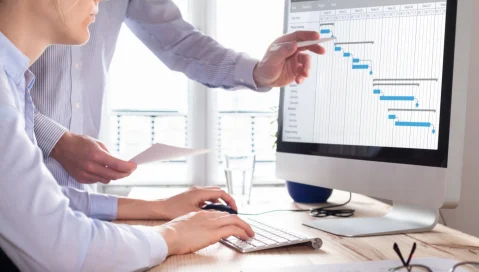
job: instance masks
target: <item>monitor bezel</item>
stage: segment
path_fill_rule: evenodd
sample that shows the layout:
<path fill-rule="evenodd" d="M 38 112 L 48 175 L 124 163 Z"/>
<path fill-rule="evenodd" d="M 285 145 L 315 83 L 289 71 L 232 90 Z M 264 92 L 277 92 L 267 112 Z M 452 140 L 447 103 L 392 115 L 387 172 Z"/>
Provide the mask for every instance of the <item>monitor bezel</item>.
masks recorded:
<path fill-rule="evenodd" d="M 283 128 L 283 112 L 285 88 L 281 88 L 278 118 L 277 152 L 305 155 L 309 155 L 380 162 L 405 164 L 414 165 L 447 168 L 452 97 L 455 47 L 458 0 L 447 0 L 443 71 L 443 77 L 441 93 L 441 109 L 438 133 L 439 138 L 437 150 L 367 146 L 341 145 L 310 143 L 287 142 L 282 140 Z M 293 0 L 285 0 L 284 25 L 284 32 L 288 33 L 289 7 L 289 3 Z"/>

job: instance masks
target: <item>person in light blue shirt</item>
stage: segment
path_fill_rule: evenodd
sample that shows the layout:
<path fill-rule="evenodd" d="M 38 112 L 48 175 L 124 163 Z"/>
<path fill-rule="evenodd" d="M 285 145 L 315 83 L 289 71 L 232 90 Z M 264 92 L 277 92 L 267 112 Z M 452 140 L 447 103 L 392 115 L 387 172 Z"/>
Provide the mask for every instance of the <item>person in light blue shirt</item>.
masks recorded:
<path fill-rule="evenodd" d="M 91 40 L 86 46 L 51 46 L 32 67 L 32 71 L 37 75 L 37 81 L 32 92 L 34 102 L 38 110 L 35 116 L 35 132 L 47 166 L 70 199 L 72 208 L 85 212 L 89 216 L 106 220 L 138 218 L 163 218 L 172 219 L 180 213 L 165 214 L 164 202 L 141 202 L 142 208 L 132 212 L 130 208 L 137 206 L 136 201 L 109 195 L 97 194 L 90 184 L 100 182 L 104 183 L 123 178 L 131 174 L 136 168 L 135 164 L 117 159 L 111 156 L 104 145 L 97 140 L 101 124 L 103 98 L 107 83 L 107 75 L 121 27 L 124 22 L 148 48 L 164 63 L 173 70 L 182 72 L 190 78 L 211 87 L 218 87 L 226 89 L 248 88 L 257 91 L 267 91 L 274 87 L 283 86 L 295 81 L 300 84 L 308 75 L 311 63 L 308 55 L 297 50 L 295 41 L 319 39 L 319 33 L 312 31 L 301 31 L 279 38 L 275 43 L 290 42 L 276 51 L 267 53 L 262 60 L 256 60 L 244 54 L 225 48 L 184 21 L 178 8 L 172 0 L 114 0 L 101 3 L 103 12 L 97 18 L 97 22 L 91 26 Z M 194 195 L 194 199 L 186 205 L 182 202 L 174 202 L 185 212 L 199 210 L 196 199 L 210 198 L 210 189 L 198 189 Z M 324 49 L 317 44 L 303 49 L 320 54 L 324 53 Z M 215 195 L 219 189 L 215 188 Z"/>
<path fill-rule="evenodd" d="M 94 21 L 100 0 L 0 0 L 0 152 L 2 160 L 0 164 L 0 257 L 6 255 L 20 271 L 134 271 L 143 270 L 161 263 L 167 256 L 193 252 L 232 235 L 247 239 L 254 235 L 252 229 L 238 217 L 218 212 L 204 212 L 190 213 L 161 226 L 149 227 L 118 225 L 89 218 L 84 213 L 72 210 L 69 202 L 45 164 L 34 133 L 35 108 L 30 94 L 35 83 L 35 75 L 27 69 L 35 62 L 49 45 L 55 43 L 72 44 L 84 44 L 89 38 L 88 26 Z M 221 197 L 219 190 L 216 196 Z"/>

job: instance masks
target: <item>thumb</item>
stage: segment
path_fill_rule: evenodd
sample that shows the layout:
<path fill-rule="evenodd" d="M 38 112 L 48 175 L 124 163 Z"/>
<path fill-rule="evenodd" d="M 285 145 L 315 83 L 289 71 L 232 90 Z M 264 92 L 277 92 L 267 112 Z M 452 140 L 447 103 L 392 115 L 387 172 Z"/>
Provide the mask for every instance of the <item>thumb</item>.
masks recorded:
<path fill-rule="evenodd" d="M 275 65 L 283 63 L 286 59 L 294 55 L 297 51 L 297 44 L 294 40 L 293 42 L 288 42 L 281 45 L 279 50 L 269 52 L 268 60 L 271 64 Z"/>

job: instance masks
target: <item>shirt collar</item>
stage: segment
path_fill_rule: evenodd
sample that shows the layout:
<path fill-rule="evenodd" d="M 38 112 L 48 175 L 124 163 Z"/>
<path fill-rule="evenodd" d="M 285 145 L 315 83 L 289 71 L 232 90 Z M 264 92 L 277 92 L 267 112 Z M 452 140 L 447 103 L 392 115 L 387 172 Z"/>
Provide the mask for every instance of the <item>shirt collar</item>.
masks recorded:
<path fill-rule="evenodd" d="M 25 74 L 29 66 L 30 60 L 6 37 L 0 31 L 0 59 L 4 64 L 4 68 L 9 77 L 11 77 L 15 84 L 20 84 L 21 80 L 25 79 Z"/>
<path fill-rule="evenodd" d="M 26 82 L 26 86 L 29 92 L 31 90 L 34 84 L 36 79 L 34 74 L 29 70 L 27 70 L 24 75 Z"/>

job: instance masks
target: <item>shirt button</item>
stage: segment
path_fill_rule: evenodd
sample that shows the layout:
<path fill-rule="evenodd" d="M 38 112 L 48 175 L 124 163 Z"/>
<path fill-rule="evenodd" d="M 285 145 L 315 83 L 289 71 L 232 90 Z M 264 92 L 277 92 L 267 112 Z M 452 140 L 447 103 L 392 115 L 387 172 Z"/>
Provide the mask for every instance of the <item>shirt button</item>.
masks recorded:
<path fill-rule="evenodd" d="M 79 64 L 77 63 L 75 63 L 74 66 L 77 70 L 79 68 Z"/>
<path fill-rule="evenodd" d="M 80 104 L 78 101 L 75 105 L 76 109 L 80 109 Z"/>
<path fill-rule="evenodd" d="M 240 80 L 241 83 L 244 83 L 245 81 L 242 77 Z"/>

